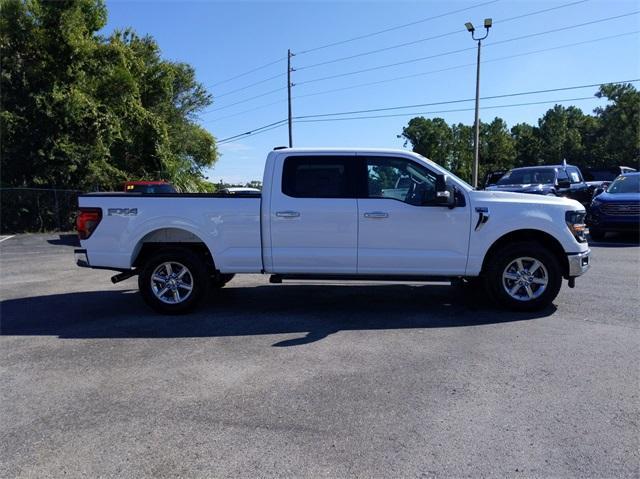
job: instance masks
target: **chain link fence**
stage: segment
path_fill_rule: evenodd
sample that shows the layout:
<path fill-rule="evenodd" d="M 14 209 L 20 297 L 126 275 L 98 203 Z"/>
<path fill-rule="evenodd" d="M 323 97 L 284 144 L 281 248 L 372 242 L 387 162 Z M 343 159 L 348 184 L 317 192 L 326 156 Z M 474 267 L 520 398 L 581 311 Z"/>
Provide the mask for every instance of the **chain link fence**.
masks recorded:
<path fill-rule="evenodd" d="M 76 190 L 27 188 L 0 188 L 0 234 L 14 233 L 60 231 L 69 231 L 74 229 L 74 224 L 77 207 L 77 196 L 83 192 Z"/>

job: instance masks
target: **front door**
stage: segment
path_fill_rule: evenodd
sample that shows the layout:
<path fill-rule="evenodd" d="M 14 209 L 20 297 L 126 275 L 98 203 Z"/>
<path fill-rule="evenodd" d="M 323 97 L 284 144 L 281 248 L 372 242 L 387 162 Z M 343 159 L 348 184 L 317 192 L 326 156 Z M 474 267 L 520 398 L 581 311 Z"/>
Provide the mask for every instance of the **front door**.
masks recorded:
<path fill-rule="evenodd" d="M 389 156 L 365 157 L 367 181 L 366 192 L 358 201 L 359 236 L 358 241 L 358 274 L 418 275 L 461 275 L 465 274 L 471 220 L 469 203 L 450 209 L 446 206 L 437 205 L 435 201 L 436 174 L 424 165 L 407 158 Z M 464 193 L 459 192 L 460 197 L 464 198 Z"/>
<path fill-rule="evenodd" d="M 277 166 L 275 171 L 282 171 L 282 183 L 273 187 L 270 208 L 270 232 L 272 271 L 278 273 L 355 274 L 357 270 L 357 204 L 354 178 L 356 155 L 344 155 L 336 156 L 324 155 L 320 156 L 292 156 L 284 158 L 283 164 Z"/>

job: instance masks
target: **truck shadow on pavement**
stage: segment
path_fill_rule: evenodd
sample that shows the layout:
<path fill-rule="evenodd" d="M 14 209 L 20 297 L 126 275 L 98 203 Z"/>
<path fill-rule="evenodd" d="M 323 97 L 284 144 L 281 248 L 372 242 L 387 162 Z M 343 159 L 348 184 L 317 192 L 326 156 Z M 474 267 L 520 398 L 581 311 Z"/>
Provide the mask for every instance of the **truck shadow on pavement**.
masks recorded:
<path fill-rule="evenodd" d="M 520 313 L 498 310 L 487 305 L 481 296 L 467 287 L 396 285 L 338 285 L 288 284 L 277 286 L 234 287 L 233 281 L 226 288 L 211 293 L 195 312 L 180 316 L 164 316 L 153 313 L 144 305 L 137 291 L 102 291 L 80 292 L 6 300 L 0 304 L 0 336 L 47 335 L 63 338 L 159 338 L 216 337 L 299 333 L 303 336 L 274 343 L 275 348 L 312 343 L 342 330 L 415 329 L 474 326 L 534 319 L 549 316 L 555 312 L 555 306 L 533 313 Z"/>

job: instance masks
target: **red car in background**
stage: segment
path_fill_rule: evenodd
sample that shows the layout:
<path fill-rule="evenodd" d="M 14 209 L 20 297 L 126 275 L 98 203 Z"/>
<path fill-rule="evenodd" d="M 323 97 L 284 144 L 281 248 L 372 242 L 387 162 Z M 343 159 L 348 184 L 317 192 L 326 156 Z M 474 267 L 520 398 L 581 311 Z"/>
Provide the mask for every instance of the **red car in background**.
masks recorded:
<path fill-rule="evenodd" d="M 124 191 L 128 193 L 141 193 L 145 194 L 164 193 L 176 193 L 176 191 L 172 184 L 164 181 L 129 181 L 124 183 Z"/>

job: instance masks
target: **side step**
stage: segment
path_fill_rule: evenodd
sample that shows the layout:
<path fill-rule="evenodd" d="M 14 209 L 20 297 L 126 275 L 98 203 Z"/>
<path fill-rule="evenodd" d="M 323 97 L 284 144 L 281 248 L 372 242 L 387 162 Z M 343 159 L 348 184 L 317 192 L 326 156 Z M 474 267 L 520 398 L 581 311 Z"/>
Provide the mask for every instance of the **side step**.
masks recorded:
<path fill-rule="evenodd" d="M 138 274 L 138 270 L 136 269 L 131 269 L 133 270 L 128 270 L 117 274 L 111 277 L 111 280 L 113 284 L 115 284 L 130 278 Z"/>
<path fill-rule="evenodd" d="M 448 283 L 461 277 L 453 276 L 431 276 L 409 275 L 337 275 L 333 274 L 329 275 L 317 274 L 272 274 L 268 281 L 273 284 L 280 284 L 285 280 L 313 280 L 336 281 L 374 281 L 397 282 L 437 282 Z"/>

